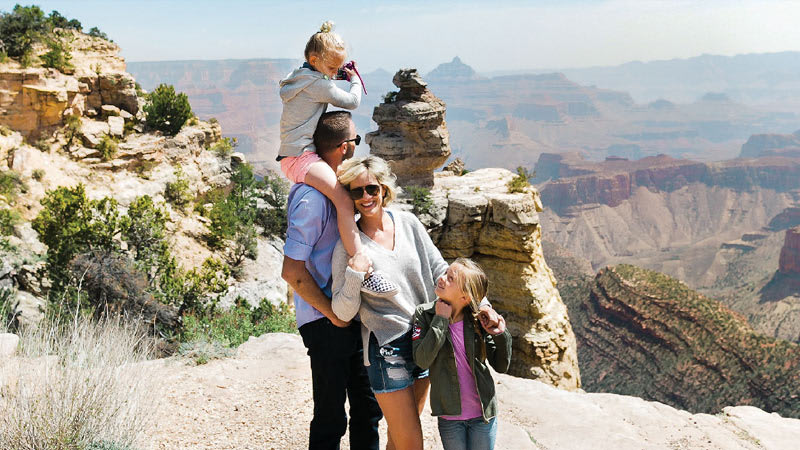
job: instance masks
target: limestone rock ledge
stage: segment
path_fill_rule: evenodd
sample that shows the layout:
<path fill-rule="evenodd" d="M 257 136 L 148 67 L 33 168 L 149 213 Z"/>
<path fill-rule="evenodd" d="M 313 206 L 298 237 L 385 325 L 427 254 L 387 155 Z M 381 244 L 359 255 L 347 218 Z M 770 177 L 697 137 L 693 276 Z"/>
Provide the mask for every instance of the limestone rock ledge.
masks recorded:
<path fill-rule="evenodd" d="M 455 176 L 448 172 L 437 173 L 431 194 L 435 205 L 426 224 L 435 243 L 447 260 L 468 256 L 483 267 L 490 281 L 488 298 L 496 309 L 503 314 L 513 338 L 512 375 L 535 379 L 566 390 L 577 390 L 581 385 L 575 338 L 569 320 L 566 307 L 560 297 L 553 274 L 544 259 L 541 246 L 541 230 L 537 215 L 542 209 L 538 192 L 530 186 L 524 193 L 508 193 L 507 183 L 515 176 L 506 169 L 480 169 L 462 176 Z"/>

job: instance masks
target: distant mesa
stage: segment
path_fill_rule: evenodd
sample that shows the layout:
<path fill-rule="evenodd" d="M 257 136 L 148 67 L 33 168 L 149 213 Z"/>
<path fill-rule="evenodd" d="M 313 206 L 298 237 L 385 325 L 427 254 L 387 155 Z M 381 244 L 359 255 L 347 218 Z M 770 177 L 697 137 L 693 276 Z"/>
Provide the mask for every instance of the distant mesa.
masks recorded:
<path fill-rule="evenodd" d="M 671 110 L 676 108 L 674 103 L 664 99 L 658 99 L 648 104 L 648 108 L 656 110 Z"/>
<path fill-rule="evenodd" d="M 777 156 L 800 157 L 800 129 L 792 134 L 759 134 L 753 135 L 742 145 L 740 157 L 745 158 L 756 158 L 764 156 Z"/>
<path fill-rule="evenodd" d="M 706 102 L 731 102 L 730 98 L 727 94 L 718 92 L 708 92 L 701 97 L 699 101 Z"/>
<path fill-rule="evenodd" d="M 441 64 L 426 75 L 426 79 L 432 82 L 441 81 L 466 81 L 479 79 L 474 69 L 468 65 L 464 64 L 460 58 L 456 55 L 451 62 Z"/>

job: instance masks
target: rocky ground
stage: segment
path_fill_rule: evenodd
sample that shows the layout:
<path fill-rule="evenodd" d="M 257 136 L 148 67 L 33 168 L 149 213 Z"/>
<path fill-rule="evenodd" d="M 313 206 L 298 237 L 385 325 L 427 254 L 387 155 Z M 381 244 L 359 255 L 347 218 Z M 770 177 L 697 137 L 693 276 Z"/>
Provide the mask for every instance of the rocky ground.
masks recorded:
<path fill-rule="evenodd" d="M 152 437 L 152 447 L 160 449 L 306 449 L 307 429 L 312 414 L 309 363 L 299 335 L 269 334 L 244 343 L 233 358 L 215 360 L 201 366 L 191 366 L 184 360 L 167 359 L 150 362 L 153 376 L 164 389 L 163 404 Z M 728 407 L 716 415 L 687 413 L 659 403 L 626 396 L 563 391 L 533 380 L 496 375 L 500 405 L 500 422 L 497 449 L 593 449 L 602 448 L 625 449 L 795 449 L 800 441 L 800 420 L 783 418 L 748 406 Z M 434 421 L 427 407 L 423 417 L 425 448 L 441 448 Z M 381 422 L 382 438 L 385 443 L 385 423 Z M 349 448 L 345 438 L 343 448 Z"/>

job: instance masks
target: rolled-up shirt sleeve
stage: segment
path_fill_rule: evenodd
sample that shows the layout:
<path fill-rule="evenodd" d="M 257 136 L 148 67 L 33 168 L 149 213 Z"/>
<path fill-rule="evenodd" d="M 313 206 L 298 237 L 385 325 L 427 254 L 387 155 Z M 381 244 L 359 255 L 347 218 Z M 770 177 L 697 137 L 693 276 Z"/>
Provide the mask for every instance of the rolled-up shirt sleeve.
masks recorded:
<path fill-rule="evenodd" d="M 287 211 L 288 223 L 284 252 L 285 256 L 298 261 L 308 261 L 315 244 L 322 234 L 325 224 L 321 212 L 325 209 L 324 197 L 320 195 L 306 195 L 290 204 Z"/>

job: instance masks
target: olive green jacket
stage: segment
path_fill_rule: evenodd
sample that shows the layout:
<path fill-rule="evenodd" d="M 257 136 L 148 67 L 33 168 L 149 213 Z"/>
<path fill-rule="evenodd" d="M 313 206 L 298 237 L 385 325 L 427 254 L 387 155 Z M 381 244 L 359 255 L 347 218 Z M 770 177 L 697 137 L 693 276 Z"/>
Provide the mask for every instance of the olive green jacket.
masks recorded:
<path fill-rule="evenodd" d="M 435 301 L 418 306 L 415 313 L 412 340 L 414 362 L 423 369 L 430 369 L 430 379 L 431 383 L 430 400 L 432 415 L 437 416 L 443 415 L 454 416 L 461 414 L 460 390 L 454 352 L 449 331 L 449 319 L 435 315 Z M 468 312 L 465 312 L 464 337 L 465 351 L 475 379 L 483 413 L 483 420 L 487 421 L 498 414 L 494 383 L 487 365 L 487 360 L 497 372 L 503 373 L 508 370 L 511 358 L 511 336 L 507 329 L 495 337 L 482 332 L 478 335 L 469 320 Z M 486 361 L 480 361 L 480 339 L 486 342 Z"/>

